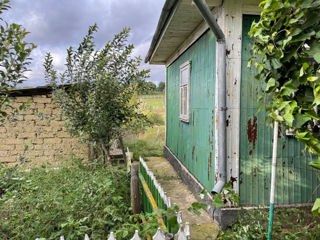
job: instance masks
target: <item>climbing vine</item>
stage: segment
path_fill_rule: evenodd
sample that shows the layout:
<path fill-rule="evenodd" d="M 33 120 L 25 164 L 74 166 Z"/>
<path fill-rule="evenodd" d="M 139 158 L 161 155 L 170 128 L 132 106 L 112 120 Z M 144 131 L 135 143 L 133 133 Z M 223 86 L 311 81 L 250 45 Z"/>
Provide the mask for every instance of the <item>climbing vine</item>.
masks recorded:
<path fill-rule="evenodd" d="M 320 21 L 319 15 L 320 9 L 320 0 L 266 0 L 259 3 L 262 10 L 260 20 L 253 23 L 249 34 L 254 40 L 253 49 L 253 56 L 249 61 L 249 67 L 253 63 L 257 70 L 256 79 L 262 82 L 262 94 L 259 102 L 265 104 L 269 118 L 277 121 L 288 129 L 294 131 L 296 139 L 303 143 L 311 153 L 318 155 L 318 161 L 309 163 L 311 166 L 320 169 L 320 136 L 319 131 L 320 123 L 319 119 L 320 107 Z M 275 110 L 279 111 L 278 115 Z"/>

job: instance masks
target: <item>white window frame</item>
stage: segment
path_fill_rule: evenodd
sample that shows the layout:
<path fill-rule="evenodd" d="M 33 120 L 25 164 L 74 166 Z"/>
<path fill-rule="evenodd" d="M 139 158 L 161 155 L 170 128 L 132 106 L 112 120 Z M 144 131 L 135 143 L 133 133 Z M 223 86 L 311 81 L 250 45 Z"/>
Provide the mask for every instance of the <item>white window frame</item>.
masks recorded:
<path fill-rule="evenodd" d="M 192 62 L 188 61 L 180 65 L 180 73 L 179 75 L 180 81 L 179 108 L 179 116 L 180 120 L 185 122 L 189 122 L 190 102 L 190 88 L 191 68 L 191 63 Z M 182 81 L 182 73 L 183 71 L 187 71 L 187 81 L 185 82 Z M 186 96 L 183 93 L 185 88 L 187 93 Z M 186 104 L 186 108 L 183 108 L 183 104 Z"/>

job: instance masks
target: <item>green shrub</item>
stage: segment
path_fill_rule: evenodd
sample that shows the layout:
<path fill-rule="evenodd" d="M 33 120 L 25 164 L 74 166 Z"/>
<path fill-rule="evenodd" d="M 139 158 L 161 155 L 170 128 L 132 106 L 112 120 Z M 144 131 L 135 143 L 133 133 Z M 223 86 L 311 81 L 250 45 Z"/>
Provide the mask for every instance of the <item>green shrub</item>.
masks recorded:
<path fill-rule="evenodd" d="M 152 124 L 157 125 L 164 125 L 164 120 L 162 115 L 156 112 L 151 112 L 147 115 L 148 117 L 148 118 L 151 122 Z"/>
<path fill-rule="evenodd" d="M 5 169 L 0 169 L 0 239 L 33 239 L 40 237 L 47 239 L 58 239 L 58 236 L 64 235 L 66 239 L 82 239 L 86 232 L 93 239 L 105 239 L 109 232 L 121 228 L 124 223 L 129 221 L 130 212 L 129 211 L 130 202 L 129 181 L 127 174 L 124 170 L 114 167 L 105 168 L 103 166 L 91 164 L 86 166 L 78 162 L 67 166 L 63 166 L 55 170 L 50 170 L 45 167 L 24 172 Z"/>

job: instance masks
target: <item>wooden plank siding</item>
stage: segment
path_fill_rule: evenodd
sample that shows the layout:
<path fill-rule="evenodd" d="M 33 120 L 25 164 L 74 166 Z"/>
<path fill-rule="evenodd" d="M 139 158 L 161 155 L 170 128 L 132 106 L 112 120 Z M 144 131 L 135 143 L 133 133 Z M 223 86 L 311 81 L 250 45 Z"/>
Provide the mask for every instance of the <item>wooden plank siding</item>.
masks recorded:
<path fill-rule="evenodd" d="M 166 95 L 167 119 L 167 128 L 166 145 L 189 171 L 198 179 L 201 184 L 209 190 L 214 186 L 214 180 L 215 174 L 214 165 L 214 144 L 215 138 L 214 129 L 215 119 L 214 115 L 215 93 L 215 44 L 216 40 L 212 32 L 208 31 L 173 63 L 167 69 L 167 77 L 166 81 L 167 87 Z M 180 65 L 191 60 L 190 97 L 190 111 L 189 124 L 179 120 L 179 83 Z"/>
<path fill-rule="evenodd" d="M 241 96 L 240 133 L 240 203 L 243 205 L 255 205 L 260 204 L 267 205 L 269 201 L 270 184 L 272 153 L 272 146 L 273 128 L 266 126 L 265 118 L 267 113 L 263 110 L 256 116 L 258 104 L 257 104 L 260 86 L 258 81 L 253 78 L 257 71 L 253 68 L 247 68 L 247 63 L 251 53 L 250 52 L 252 41 L 247 34 L 251 26 L 252 20 L 258 20 L 257 16 L 243 15 L 242 53 Z M 316 158 L 307 152 L 303 152 L 304 146 L 292 137 L 285 136 L 285 129 L 281 129 L 278 141 L 278 148 L 276 182 L 275 204 L 282 204 L 303 203 L 312 202 L 320 193 L 318 186 L 319 182 L 316 170 L 307 165 L 312 159 L 316 161 Z"/>

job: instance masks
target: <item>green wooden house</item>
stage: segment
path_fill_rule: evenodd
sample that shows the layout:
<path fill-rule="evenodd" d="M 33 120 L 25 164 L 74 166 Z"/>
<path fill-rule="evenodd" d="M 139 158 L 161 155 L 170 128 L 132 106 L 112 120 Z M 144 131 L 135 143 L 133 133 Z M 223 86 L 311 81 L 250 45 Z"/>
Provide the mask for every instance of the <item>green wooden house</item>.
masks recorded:
<path fill-rule="evenodd" d="M 241 206 L 268 205 L 269 201 L 273 129 L 267 126 L 265 119 L 266 113 L 262 110 L 256 117 L 259 89 L 258 82 L 254 80 L 255 69 L 246 67 L 249 56 L 251 40 L 247 34 L 253 21 L 259 19 L 260 10 L 258 6 L 260 1 L 251 0 L 166 0 L 146 60 L 152 64 L 166 65 L 166 136 L 165 155 L 180 172 L 184 180 L 197 192 L 203 187 L 210 191 L 219 192 L 225 182 L 231 181 L 235 191 L 239 193 Z M 310 203 L 320 194 L 319 181 L 316 173 L 308 164 L 314 157 L 304 150 L 304 146 L 298 142 L 282 128 L 278 141 L 276 204 L 281 205 L 304 203 Z M 214 34 L 212 30 L 216 22 L 220 28 Z"/>

